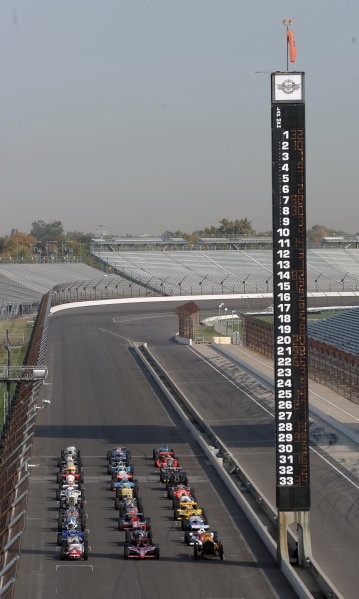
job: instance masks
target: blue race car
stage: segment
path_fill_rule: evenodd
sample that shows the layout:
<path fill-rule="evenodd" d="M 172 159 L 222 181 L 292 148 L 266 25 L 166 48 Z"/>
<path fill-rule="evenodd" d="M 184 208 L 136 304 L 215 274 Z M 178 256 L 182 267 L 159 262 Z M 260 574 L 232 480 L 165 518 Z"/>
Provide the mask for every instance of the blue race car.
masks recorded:
<path fill-rule="evenodd" d="M 116 492 L 116 497 L 120 497 L 121 495 L 121 489 L 124 488 L 129 488 L 134 489 L 135 495 L 137 495 L 138 491 L 138 485 L 137 480 L 129 480 L 125 478 L 121 480 L 119 479 L 112 479 L 111 482 L 111 490 L 115 490 Z"/>
<path fill-rule="evenodd" d="M 107 459 L 111 464 L 113 460 L 114 461 L 119 461 L 121 460 L 127 462 L 128 464 L 131 458 L 131 452 L 125 447 L 113 447 L 112 450 L 108 451 L 107 454 Z"/>
<path fill-rule="evenodd" d="M 79 542 L 82 543 L 85 541 L 88 541 L 88 532 L 86 531 L 84 532 L 80 530 L 63 530 L 57 534 L 57 545 L 61 547 L 64 542 L 68 544 Z"/>
<path fill-rule="evenodd" d="M 111 462 L 108 466 L 108 474 L 114 475 L 117 471 L 122 469 L 124 468 L 126 469 L 128 473 L 132 474 L 134 473 L 134 469 L 132 465 L 130 465 L 126 462 L 121 460 L 122 461 L 115 461 Z"/>

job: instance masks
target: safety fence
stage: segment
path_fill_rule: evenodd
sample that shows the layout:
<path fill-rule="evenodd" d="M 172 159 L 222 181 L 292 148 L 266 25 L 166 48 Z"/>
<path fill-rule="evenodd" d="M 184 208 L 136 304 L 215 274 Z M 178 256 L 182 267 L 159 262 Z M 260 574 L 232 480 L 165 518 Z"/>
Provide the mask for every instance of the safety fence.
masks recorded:
<path fill-rule="evenodd" d="M 359 403 L 359 357 L 348 353 L 326 343 L 321 342 L 309 337 L 308 340 L 308 374 L 311 379 L 330 388 L 336 392 L 354 403 Z M 259 319 L 241 312 L 240 316 L 243 323 L 243 343 L 258 352 L 273 358 L 274 351 L 273 338 L 273 324 Z"/>
<path fill-rule="evenodd" d="M 27 381 L 18 383 L 0 438 L 0 597 L 10 599 L 13 595 L 14 585 L 20 553 L 21 540 L 24 530 L 27 505 L 28 485 L 29 474 L 28 469 L 31 456 L 37 408 L 37 403 L 41 386 L 41 381 Z M 35 365 L 39 367 L 43 366 L 45 362 L 45 357 L 48 321 L 48 317 L 51 305 L 51 291 L 42 299 L 23 365 Z"/>

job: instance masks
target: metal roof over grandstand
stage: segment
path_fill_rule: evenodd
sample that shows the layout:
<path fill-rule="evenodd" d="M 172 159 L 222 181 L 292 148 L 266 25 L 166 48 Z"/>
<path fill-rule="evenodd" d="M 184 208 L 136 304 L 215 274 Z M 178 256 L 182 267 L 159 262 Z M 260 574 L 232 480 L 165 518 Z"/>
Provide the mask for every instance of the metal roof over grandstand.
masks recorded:
<path fill-rule="evenodd" d="M 310 337 L 338 348 L 348 353 L 359 356 L 359 338 L 358 334 L 359 326 L 359 308 L 353 308 L 338 315 L 329 318 L 316 321 L 308 321 L 308 333 Z"/>

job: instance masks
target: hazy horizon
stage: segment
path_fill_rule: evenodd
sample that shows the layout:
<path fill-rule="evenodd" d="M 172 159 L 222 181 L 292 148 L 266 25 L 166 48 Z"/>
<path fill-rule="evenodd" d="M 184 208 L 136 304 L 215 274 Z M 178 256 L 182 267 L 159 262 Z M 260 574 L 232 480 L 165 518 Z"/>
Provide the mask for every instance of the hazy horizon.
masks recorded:
<path fill-rule="evenodd" d="M 357 139 L 359 94 L 358 51 L 358 3 L 352 0 L 331 3 L 287 0 L 270 3 L 260 0 L 249 5 L 233 0 L 172 0 L 117 0 L 50 3 L 44 0 L 5 0 L 0 4 L 1 60 L 2 81 L 0 99 L 1 127 L 1 178 L 2 206 L 0 235 L 9 234 L 12 228 L 29 233 L 33 220 L 61 220 L 66 231 L 97 232 L 99 225 L 112 234 L 156 235 L 168 230 L 190 232 L 217 224 L 220 219 L 248 218 L 257 232 L 271 230 L 271 175 L 270 72 L 286 68 L 286 45 L 283 18 L 292 18 L 297 50 L 296 70 L 306 72 L 307 228 L 317 224 L 351 233 L 357 232 L 358 179 L 356 171 L 359 154 Z"/>

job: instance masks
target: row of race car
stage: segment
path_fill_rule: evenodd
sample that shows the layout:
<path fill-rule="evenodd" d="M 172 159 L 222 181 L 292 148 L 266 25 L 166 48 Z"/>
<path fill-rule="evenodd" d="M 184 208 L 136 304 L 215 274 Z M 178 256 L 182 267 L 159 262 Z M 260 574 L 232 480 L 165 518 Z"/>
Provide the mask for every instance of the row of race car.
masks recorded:
<path fill-rule="evenodd" d="M 115 509 L 119 511 L 118 525 L 118 529 L 125 532 L 124 555 L 124 559 L 136 558 L 139 559 L 159 559 L 160 555 L 159 546 L 153 542 L 150 518 L 145 517 L 141 498 L 139 497 L 138 482 L 133 478 L 134 470 L 133 466 L 130 462 L 131 458 L 131 453 L 127 448 L 121 447 L 115 447 L 107 453 L 108 467 L 108 472 L 111 476 L 111 490 L 115 491 Z"/>
<path fill-rule="evenodd" d="M 166 484 L 168 498 L 172 500 L 174 515 L 174 519 L 181 521 L 182 529 L 185 533 L 184 540 L 187 545 L 192 545 L 194 550 L 194 559 L 205 558 L 218 558 L 222 561 L 224 556 L 223 545 L 218 539 L 218 535 L 215 531 L 211 531 L 204 509 L 200 507 L 194 493 L 194 488 L 188 485 L 188 478 L 186 474 L 182 469 L 173 451 L 167 445 L 163 445 L 159 449 L 153 450 L 153 458 L 155 467 L 159 468 L 160 478 L 161 482 Z"/>
<path fill-rule="evenodd" d="M 216 558 L 223 559 L 223 544 L 219 542 L 217 533 L 211 530 L 204 509 L 199 506 L 192 487 L 188 486 L 188 479 L 172 449 L 165 445 L 153 450 L 154 466 L 159 469 L 160 481 L 166 485 L 168 498 L 172 500 L 175 520 L 180 520 L 184 533 L 184 542 L 194 548 L 194 559 L 205 558 Z M 139 495 L 138 483 L 134 478 L 134 468 L 131 462 L 131 453 L 126 447 L 115 447 L 107 453 L 108 464 L 107 469 L 111 477 L 111 490 L 115 491 L 114 507 L 119 511 L 118 530 L 125 531 L 124 558 L 150 559 L 159 559 L 160 555 L 159 546 L 153 542 L 151 520 L 144 515 L 142 501 Z M 78 560 L 82 558 L 87 561 L 89 551 L 88 547 L 87 516 L 84 509 L 85 501 L 85 494 L 83 486 L 83 470 L 80 452 L 73 445 L 61 451 L 61 456 L 58 462 L 57 480 L 59 487 L 56 492 L 56 498 L 59 502 L 57 545 L 61 547 L 60 559 Z"/>
<path fill-rule="evenodd" d="M 70 446 L 63 450 L 57 464 L 58 468 L 57 477 L 57 482 L 59 487 L 56 492 L 56 498 L 59 503 L 57 545 L 61 547 L 60 556 L 60 560 L 73 560 L 88 559 L 88 532 L 86 531 L 87 517 L 84 509 L 85 499 L 85 492 L 82 486 L 83 480 L 83 470 L 80 452 L 75 446 Z"/>

